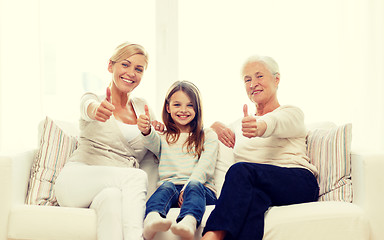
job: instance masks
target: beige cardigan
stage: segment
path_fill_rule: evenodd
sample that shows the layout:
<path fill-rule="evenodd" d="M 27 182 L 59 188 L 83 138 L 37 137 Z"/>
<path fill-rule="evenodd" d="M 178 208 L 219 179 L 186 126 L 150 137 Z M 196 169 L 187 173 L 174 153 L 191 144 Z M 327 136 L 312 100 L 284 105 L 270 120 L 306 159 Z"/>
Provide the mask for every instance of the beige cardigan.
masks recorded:
<path fill-rule="evenodd" d="M 68 161 L 81 162 L 91 165 L 97 165 L 123 167 L 139 167 L 139 163 L 143 158 L 147 151 L 142 142 L 142 139 L 140 135 L 129 141 L 125 139 L 119 127 L 116 119 L 112 116 L 110 119 L 103 123 L 95 120 L 83 119 L 85 118 L 80 119 L 80 131 L 79 146 L 72 155 Z M 104 96 L 98 96 L 91 93 L 87 93 L 83 95 L 81 103 L 81 109 L 86 109 L 89 104 L 94 100 L 100 102 L 106 97 Z M 132 103 L 137 116 L 145 114 L 144 107 L 147 103 L 144 99 L 139 98 L 131 98 Z M 150 108 L 150 115 L 154 117 L 154 115 Z"/>

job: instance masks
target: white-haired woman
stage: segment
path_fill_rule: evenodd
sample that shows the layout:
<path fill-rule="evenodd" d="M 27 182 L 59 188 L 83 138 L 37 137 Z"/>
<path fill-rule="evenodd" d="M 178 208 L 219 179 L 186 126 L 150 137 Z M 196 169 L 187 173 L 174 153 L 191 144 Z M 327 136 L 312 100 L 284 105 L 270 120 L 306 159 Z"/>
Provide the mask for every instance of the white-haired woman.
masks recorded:
<path fill-rule="evenodd" d="M 317 171 L 315 167 L 309 163 L 306 153 L 306 131 L 303 112 L 298 107 L 287 105 L 280 105 L 277 96 L 277 91 L 280 80 L 278 65 L 272 58 L 264 56 L 252 56 L 244 64 L 242 70 L 242 76 L 247 94 L 256 107 L 256 113 L 249 114 L 246 104 L 243 109 L 244 115 L 231 129 L 218 121 L 211 126 L 216 132 L 220 141 L 225 145 L 234 149 L 235 164 L 231 166 L 227 173 L 223 187 L 215 208 L 212 212 L 205 227 L 202 240 L 222 239 L 233 240 L 262 240 L 264 232 L 264 215 L 269 207 L 317 201 L 319 188 L 316 178 Z"/>
<path fill-rule="evenodd" d="M 137 120 L 138 116 L 145 113 L 146 100 L 131 96 L 132 92 L 140 83 L 148 64 L 148 54 L 142 46 L 127 42 L 118 46 L 109 61 L 108 70 L 111 74 L 112 78 L 105 95 L 98 95 L 91 93 L 84 94 L 81 100 L 81 113 L 79 146 L 70 158 L 58 176 L 55 186 L 56 197 L 61 206 L 90 208 L 95 209 L 97 216 L 97 240 L 137 240 L 142 239 L 143 222 L 147 189 L 147 176 L 145 172 L 138 168 L 140 162 L 144 157 L 147 151 L 142 141 L 141 134 L 137 127 Z"/>

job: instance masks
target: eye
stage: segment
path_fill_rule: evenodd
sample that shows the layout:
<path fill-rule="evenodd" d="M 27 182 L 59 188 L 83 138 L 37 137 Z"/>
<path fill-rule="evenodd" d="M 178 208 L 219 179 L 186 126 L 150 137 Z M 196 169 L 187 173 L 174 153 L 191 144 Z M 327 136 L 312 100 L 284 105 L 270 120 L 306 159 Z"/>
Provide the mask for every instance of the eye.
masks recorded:
<path fill-rule="evenodd" d="M 193 108 L 193 104 L 188 104 L 187 106 L 191 108 Z"/>
<path fill-rule="evenodd" d="M 177 107 L 181 105 L 178 103 L 175 103 L 172 105 Z"/>
<path fill-rule="evenodd" d="M 122 63 L 123 68 L 124 67 L 128 67 L 128 64 L 126 63 Z"/>
<path fill-rule="evenodd" d="M 263 77 L 263 75 L 262 75 L 255 76 L 259 79 L 262 79 Z"/>
<path fill-rule="evenodd" d="M 144 72 L 142 71 L 144 70 L 140 68 L 136 68 L 136 71 L 140 73 Z"/>
<path fill-rule="evenodd" d="M 245 78 L 244 81 L 246 83 L 250 82 L 251 80 L 251 78 Z"/>

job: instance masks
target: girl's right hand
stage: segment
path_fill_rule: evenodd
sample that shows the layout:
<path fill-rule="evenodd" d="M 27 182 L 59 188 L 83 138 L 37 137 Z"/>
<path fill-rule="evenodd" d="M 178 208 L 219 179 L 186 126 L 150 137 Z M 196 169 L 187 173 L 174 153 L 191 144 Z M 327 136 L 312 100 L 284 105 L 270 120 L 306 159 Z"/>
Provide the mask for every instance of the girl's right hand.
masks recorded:
<path fill-rule="evenodd" d="M 150 117 L 149 110 L 147 105 L 146 104 L 144 108 L 145 110 L 145 114 L 140 115 L 138 119 L 137 120 L 137 125 L 139 129 L 142 133 L 144 135 L 148 135 L 150 133 L 151 129 Z"/>
<path fill-rule="evenodd" d="M 94 109 L 94 119 L 98 121 L 103 122 L 107 121 L 112 115 L 114 110 L 115 110 L 115 106 L 112 104 L 111 95 L 111 91 L 109 87 L 108 87 L 106 91 L 106 99 L 103 100 L 98 106 L 96 105 Z"/>

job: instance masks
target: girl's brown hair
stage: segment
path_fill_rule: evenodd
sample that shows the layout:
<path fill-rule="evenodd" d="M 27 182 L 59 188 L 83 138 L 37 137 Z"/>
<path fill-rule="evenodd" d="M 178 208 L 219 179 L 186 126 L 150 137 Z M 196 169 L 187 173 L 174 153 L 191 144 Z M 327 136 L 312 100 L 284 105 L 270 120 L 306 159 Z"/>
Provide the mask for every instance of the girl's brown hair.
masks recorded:
<path fill-rule="evenodd" d="M 180 135 L 180 131 L 171 117 L 171 116 L 167 111 L 167 107 L 170 103 L 170 99 L 174 93 L 179 91 L 183 91 L 190 99 L 193 104 L 193 107 L 196 115 L 193 120 L 189 123 L 190 127 L 190 133 L 185 143 L 188 153 L 192 153 L 195 157 L 199 158 L 204 150 L 204 142 L 205 138 L 204 134 L 202 116 L 202 111 L 201 96 L 199 91 L 197 87 L 192 83 L 188 81 L 176 81 L 170 88 L 166 96 L 163 108 L 162 114 L 162 118 L 167 130 L 165 131 L 167 143 L 170 144 L 174 143 L 178 140 Z"/>

